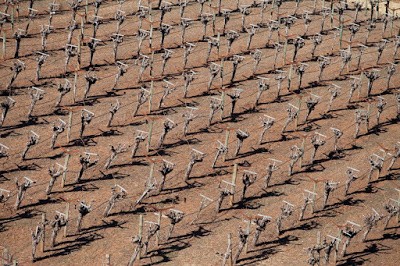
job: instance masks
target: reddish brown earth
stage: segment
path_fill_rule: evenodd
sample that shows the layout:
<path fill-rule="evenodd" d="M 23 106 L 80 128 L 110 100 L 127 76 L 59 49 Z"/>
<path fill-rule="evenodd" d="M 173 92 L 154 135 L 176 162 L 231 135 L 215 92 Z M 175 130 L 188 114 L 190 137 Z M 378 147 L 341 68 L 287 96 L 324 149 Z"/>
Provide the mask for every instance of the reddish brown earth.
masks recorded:
<path fill-rule="evenodd" d="M 135 64 L 137 24 L 136 1 L 126 1 L 121 8 L 128 14 L 121 31 L 125 38 L 119 49 L 118 59 L 129 65 L 128 72 L 121 78 L 115 95 L 108 95 L 117 70 L 113 63 L 111 33 L 115 32 L 116 23 L 113 18 L 118 6 L 115 1 L 105 1 L 98 14 L 105 20 L 96 35 L 105 42 L 95 53 L 95 73 L 100 79 L 91 89 L 89 100 L 82 102 L 89 51 L 84 45 L 82 69 L 78 71 L 77 102 L 73 103 L 72 93 L 67 94 L 62 101 L 64 115 L 55 114 L 56 86 L 64 80 L 64 48 L 71 12 L 64 2 L 53 20 L 54 32 L 49 35 L 47 51 L 51 55 L 42 67 L 43 80 L 35 82 L 36 60 L 35 51 L 40 50 L 40 24 L 47 24 L 47 6 L 50 1 L 35 1 L 34 7 L 40 14 L 31 24 L 29 38 L 22 38 L 21 60 L 26 63 L 26 70 L 19 75 L 14 85 L 16 105 L 12 108 L 0 132 L 1 142 L 11 148 L 9 158 L 0 158 L 0 188 L 12 190 L 12 197 L 0 207 L 0 244 L 22 265 L 31 265 L 31 234 L 45 212 L 50 221 L 57 210 L 62 212 L 69 201 L 71 207 L 67 238 L 57 237 L 58 245 L 52 249 L 49 244 L 50 227 L 47 231 L 45 253 L 38 251 L 36 265 L 103 265 L 107 254 L 111 254 L 111 265 L 126 265 L 135 248 L 130 239 L 138 233 L 139 214 L 143 214 L 146 221 L 156 221 L 155 212 L 176 208 L 187 214 L 174 230 L 172 239 L 165 241 L 169 220 L 162 218 L 160 247 L 150 242 L 150 252 L 140 260 L 140 264 L 147 265 L 165 263 L 171 265 L 220 265 L 222 261 L 220 254 L 225 252 L 229 233 L 233 235 L 234 255 L 237 249 L 239 226 L 246 227 L 245 221 L 259 214 L 270 215 L 274 220 L 261 235 L 262 245 L 255 247 L 249 244 L 248 254 L 242 253 L 238 264 L 307 265 L 307 248 L 316 244 L 318 232 L 323 237 L 338 234 L 340 226 L 349 220 L 363 225 L 364 215 L 371 214 L 373 208 L 385 216 L 383 205 L 391 198 L 398 199 L 399 161 L 390 172 L 386 171 L 390 159 L 385 161 L 384 170 L 378 180 L 374 174 L 371 188 L 367 190 L 368 157 L 373 153 L 382 154 L 381 145 L 394 153 L 394 145 L 399 139 L 399 125 L 396 119 L 396 104 L 395 93 L 399 91 L 400 77 L 397 71 L 391 80 L 390 89 L 386 90 L 386 66 L 393 61 L 394 36 L 399 29 L 399 22 L 395 19 L 392 33 L 389 26 L 383 36 L 391 41 L 387 45 L 377 65 L 377 44 L 382 38 L 382 22 L 378 21 L 377 26 L 368 39 L 368 48 L 361 62 L 362 69 L 380 68 L 382 76 L 374 84 L 370 99 L 371 127 L 376 125 L 376 98 L 381 94 L 388 103 L 381 117 L 381 126 L 367 133 L 363 125 L 360 138 L 353 139 L 355 109 L 369 106 L 366 96 L 367 82 L 364 76 L 359 98 L 356 92 L 350 109 L 347 103 L 351 75 L 359 75 L 361 70 L 356 68 L 359 42 L 364 42 L 367 16 L 360 11 L 361 28 L 352 43 L 353 60 L 340 77 L 339 39 L 331 28 L 338 26 L 338 15 L 334 16 L 333 25 L 326 19 L 325 28 L 329 29 L 315 55 L 332 55 L 332 64 L 326 67 L 321 84 L 311 85 L 318 77 L 318 63 L 311 58 L 312 40 L 306 38 L 306 45 L 298 52 L 297 61 L 310 64 L 304 76 L 300 95 L 287 90 L 287 79 L 283 84 L 281 102 L 274 101 L 277 87 L 273 67 L 274 49 L 264 47 L 269 32 L 267 27 L 259 29 L 251 44 L 251 50 L 260 49 L 264 55 L 256 75 L 271 78 L 271 89 L 262 96 L 261 103 L 254 112 L 248 110 L 254 105 L 258 80 L 252 76 L 253 60 L 246 49 L 247 34 L 243 33 L 233 45 L 231 54 L 244 54 L 245 60 L 240 64 L 234 84 L 229 86 L 232 63 L 225 60 L 223 85 L 229 94 L 236 87 L 245 89 L 235 109 L 236 121 L 226 117 L 221 122 L 217 112 L 215 123 L 207 129 L 210 95 L 204 94 L 210 74 L 206 62 L 207 42 L 201 41 L 202 25 L 198 20 L 187 29 L 186 40 L 197 44 L 186 67 L 198 72 L 186 99 L 182 98 L 182 49 L 180 44 L 179 9 L 176 5 L 163 21 L 175 25 L 164 46 L 172 48 L 174 53 L 164 72 L 178 88 L 165 102 L 165 107 L 157 111 L 157 104 L 162 94 L 161 53 L 155 53 L 153 113 L 147 115 L 148 103 L 141 107 L 138 117 L 131 117 L 137 102 L 139 66 Z M 394 218 L 385 231 L 381 222 L 371 232 L 366 243 L 361 241 L 363 231 L 353 239 L 346 256 L 337 260 L 340 265 L 395 265 L 400 258 L 398 224 Z M 237 189 L 234 198 L 238 199 L 243 184 L 240 180 L 244 170 L 258 172 L 258 181 L 247 190 L 245 203 L 235 203 L 232 208 L 224 201 L 221 213 L 215 214 L 215 202 L 202 211 L 199 219 L 193 223 L 203 194 L 217 201 L 220 180 L 230 181 L 234 163 L 239 163 Z M 160 195 L 148 197 L 141 206 L 132 206 L 143 190 L 150 169 L 150 159 L 156 159 L 158 171 L 161 158 L 176 164 L 166 183 L 166 189 Z M 155 120 L 151 147 L 155 149 L 147 155 L 145 145 L 139 148 L 138 157 L 130 160 L 130 152 L 120 154 L 109 170 L 103 169 L 111 145 L 123 144 L 132 145 L 135 130 L 148 130 L 148 122 Z M 250 134 L 237 158 L 233 158 L 236 142 L 234 130 L 230 134 L 228 160 L 211 169 L 217 140 L 224 141 L 227 127 L 247 130 Z M 59 179 L 49 198 L 45 193 L 49 177 L 47 172 L 50 164 L 63 163 L 67 152 L 71 155 L 65 188 L 61 188 Z M 58 137 L 56 149 L 50 150 L 51 124 L 59 118 L 68 121 L 68 109 L 73 111 L 72 141 L 67 143 L 65 132 Z M 291 177 L 287 177 L 289 148 L 293 145 L 299 145 L 306 136 L 304 167 Z M 5 88 L 11 76 L 15 40 L 8 39 L 6 57 L 0 67 L 1 102 L 6 96 Z M 81 184 L 73 183 L 79 168 L 79 156 L 84 150 L 100 154 L 99 164 L 85 172 Z M 314 215 L 307 210 L 303 222 L 298 220 L 304 189 L 313 190 L 313 180 L 317 180 L 316 191 L 318 198 Z M 102 214 L 114 183 L 127 188 L 128 198 L 116 204 L 110 217 L 104 218 Z M 302 103 L 298 128 L 290 123 L 285 141 L 281 140 L 281 131 L 287 115 L 286 110 L 288 102 L 297 106 L 300 98 Z M 15 211 L 15 178 L 22 180 L 23 175 L 37 181 L 28 191 L 20 209 Z M 46 93 L 44 99 L 38 102 L 33 112 L 37 123 L 26 123 L 30 99 L 28 88 L 32 86 L 41 87 Z M 294 215 L 283 222 L 284 234 L 276 235 L 275 220 L 279 214 L 283 199 L 296 205 Z M 188 185 L 182 180 L 192 147 L 208 154 L 203 162 L 195 165 Z M 312 146 L 310 140 L 314 131 L 327 135 L 327 142 L 317 153 L 317 165 L 308 167 Z M 93 211 L 83 219 L 83 232 L 76 234 L 77 205 L 80 200 L 93 201 Z M 269 157 L 284 161 L 273 175 L 270 188 L 263 190 L 263 178 Z M 190 125 L 190 134 L 184 138 L 182 131 L 185 104 L 198 107 L 197 117 Z M 79 141 L 80 111 L 83 107 L 95 113 L 95 117 L 84 133 L 86 142 Z M 166 116 L 179 124 L 167 135 L 164 150 L 155 150 Z M 321 211 L 324 179 L 340 182 L 339 188 L 333 192 L 326 209 Z M 360 178 L 352 184 L 349 195 L 344 197 L 345 172 L 348 165 L 361 170 Z M 275 117 L 277 122 L 266 135 L 264 145 L 257 144 L 262 125 L 260 118 L 265 114 Z M 332 82 L 342 87 L 342 94 L 334 102 L 329 117 L 323 118 L 329 99 L 328 85 Z M 20 157 L 30 129 L 41 135 L 39 145 L 33 146 L 24 162 Z M 322 96 L 321 102 L 311 114 L 310 122 L 304 123 L 306 98 L 311 93 Z M 339 142 L 342 157 L 331 159 L 327 156 L 333 148 L 332 125 L 345 133 Z M 116 114 L 111 128 L 106 127 L 109 106 L 118 99 L 122 107 Z M 219 56 L 214 50 L 209 60 L 219 64 L 221 57 L 227 57 L 226 39 L 223 35 Z M 288 45 L 286 66 L 279 54 L 277 67 L 288 72 L 294 45 Z M 290 39 L 304 33 L 303 20 L 299 18 L 289 31 Z M 20 3 L 20 19 L 15 28 L 25 28 L 28 2 Z M 185 11 L 185 17 L 197 19 L 200 4 L 191 2 Z M 241 15 L 235 11 L 226 28 L 240 31 Z M 320 15 L 313 15 L 308 36 L 318 33 L 320 26 Z M 245 24 L 259 23 L 260 7 L 253 7 Z M 281 17 L 292 14 L 295 2 L 285 2 L 280 9 Z M 302 1 L 298 13 L 312 9 L 313 1 Z M 352 23 L 355 10 L 345 10 L 345 25 Z M 221 81 L 218 77 L 213 84 L 214 97 L 220 95 Z M 76 58 L 72 58 L 67 78 L 72 82 Z M 85 24 L 85 44 L 92 33 L 92 25 Z M 222 1 L 224 8 L 235 9 L 236 1 Z M 155 31 L 154 44 L 159 49 L 160 33 Z M 224 115 L 228 115 L 231 103 L 226 97 Z M 222 17 L 217 17 L 216 30 L 222 30 Z M 150 86 L 150 75 L 146 69 L 144 85 Z M 149 55 L 148 41 L 144 41 L 143 52 Z M 293 74 L 292 89 L 297 87 L 297 75 Z M 159 22 L 159 10 L 154 10 L 154 20 Z M 4 27 L 9 37 L 12 33 L 8 23 Z M 345 29 L 343 39 L 348 40 L 349 32 Z M 145 21 L 142 28 L 149 29 L 151 25 Z M 205 12 L 216 12 L 206 5 Z M 77 43 L 77 29 L 72 43 Z M 276 42 L 279 38 L 275 32 L 272 37 Z M 240 0 L 241 5 L 254 2 Z M 321 2 L 317 0 L 317 10 L 321 9 Z M 212 33 L 211 22 L 206 33 Z M 269 17 L 269 10 L 265 15 L 265 23 Z M 285 33 L 282 27 L 280 41 Z M 93 5 L 88 9 L 93 15 Z M 254 230 L 252 225 L 251 244 Z M 212 1 L 215 8 L 218 1 Z"/>

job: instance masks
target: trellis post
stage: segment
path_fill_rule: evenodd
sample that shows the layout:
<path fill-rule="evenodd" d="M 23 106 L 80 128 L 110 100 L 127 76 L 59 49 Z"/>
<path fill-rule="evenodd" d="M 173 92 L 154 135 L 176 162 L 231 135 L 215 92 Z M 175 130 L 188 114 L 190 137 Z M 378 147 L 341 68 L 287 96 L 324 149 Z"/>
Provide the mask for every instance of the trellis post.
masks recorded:
<path fill-rule="evenodd" d="M 241 31 L 244 32 L 245 32 L 246 16 L 248 16 L 250 13 L 249 7 L 251 6 L 244 5 L 240 5 L 242 6 L 238 6 L 238 8 L 241 14 L 242 14 L 241 19 Z"/>
<path fill-rule="evenodd" d="M 138 235 L 140 239 L 142 239 L 143 229 L 143 215 L 141 215 L 143 214 L 139 215 L 139 224 Z M 139 260 L 141 257 L 141 253 L 139 250 L 138 256 Z"/>
<path fill-rule="evenodd" d="M 148 137 L 146 138 L 148 138 L 147 143 L 147 153 L 151 152 L 150 151 L 151 140 L 153 128 L 154 121 L 152 120 L 150 120 L 149 125 Z"/>
<path fill-rule="evenodd" d="M 151 31 L 142 30 L 144 29 L 139 29 L 137 36 L 138 42 L 137 56 L 141 54 L 141 50 L 142 44 L 145 39 L 146 38 L 150 36 Z M 151 39 L 149 38 L 149 43 L 151 43 Z"/>
<path fill-rule="evenodd" d="M 190 25 L 192 21 L 191 19 L 185 18 L 181 18 L 181 25 L 182 29 L 181 38 L 181 44 L 184 44 L 185 42 L 185 34 L 186 30 Z"/>
<path fill-rule="evenodd" d="M 66 175 L 68 171 L 68 165 L 70 157 L 70 154 L 68 149 L 67 151 L 64 163 L 64 167 L 65 171 L 63 171 L 61 182 L 61 188 L 64 188 L 66 180 Z"/>
<path fill-rule="evenodd" d="M 84 10 L 85 12 L 84 11 L 84 16 L 85 22 L 87 22 L 87 18 L 89 6 L 89 0 L 85 0 Z"/>
<path fill-rule="evenodd" d="M 227 148 L 228 147 L 230 134 L 231 129 L 228 126 L 225 131 L 225 137 L 224 146 Z M 227 152 L 223 154 L 223 162 L 227 161 L 226 160 L 226 158 Z"/>
<path fill-rule="evenodd" d="M 68 118 L 67 131 L 67 143 L 71 142 L 70 141 L 71 130 L 72 124 L 72 115 L 73 113 L 71 109 L 70 109 Z"/>
<path fill-rule="evenodd" d="M 298 100 L 298 109 L 297 113 L 298 113 L 296 117 L 295 123 L 295 127 L 296 131 L 298 129 L 300 114 L 302 103 L 302 96 L 300 95 L 297 96 Z"/>
<path fill-rule="evenodd" d="M 271 21 L 275 7 L 275 4 L 276 0 L 272 0 L 271 7 L 270 16 L 269 18 Z"/>
<path fill-rule="evenodd" d="M 265 12 L 268 6 L 269 0 L 262 0 L 260 4 L 261 9 L 260 16 L 260 22 L 257 24 L 261 25 L 265 25 L 264 22 L 264 20 Z"/>
<path fill-rule="evenodd" d="M 7 32 L 3 31 L 2 44 L 2 59 L 5 60 L 6 58 L 6 46 L 7 40 L 6 33 Z"/>
<path fill-rule="evenodd" d="M 78 65 L 78 69 L 80 69 L 81 63 L 82 50 L 81 50 L 84 34 L 84 22 L 82 16 L 81 19 L 81 29 L 79 34 L 78 35 L 78 53 L 77 57 Z"/>
<path fill-rule="evenodd" d="M 152 6 L 152 2 L 149 2 L 149 14 L 150 26 L 149 43 L 149 47 L 151 52 L 153 49 L 153 33 L 154 29 L 153 24 L 154 20 L 153 22 L 153 16 L 152 12 L 153 8 Z"/>
<path fill-rule="evenodd" d="M 159 212 L 155 215 L 157 215 L 157 224 L 159 225 L 160 229 L 157 231 L 156 236 L 156 246 L 158 247 L 160 243 L 160 236 L 161 224 L 161 220 L 162 214 L 163 213 Z"/>
<path fill-rule="evenodd" d="M 46 232 L 45 228 L 47 223 L 46 217 L 46 213 L 42 213 L 41 222 L 43 227 L 42 238 L 40 244 L 40 249 L 43 254 L 45 251 L 45 240 Z"/>
<path fill-rule="evenodd" d="M 218 147 L 215 149 L 217 149 L 216 156 L 215 156 L 212 164 L 212 168 L 215 168 L 216 163 L 220 155 L 224 155 L 228 152 L 228 148 L 223 143 L 218 140 L 217 139 Z"/>
<path fill-rule="evenodd" d="M 288 41 L 287 37 L 285 37 L 285 41 L 283 49 L 283 65 L 286 65 L 286 57 L 287 47 Z"/>
<path fill-rule="evenodd" d="M 231 266 L 233 265 L 232 250 L 232 244 L 231 235 L 229 232 L 228 237 L 228 242 L 226 251 L 223 255 L 223 259 L 222 266 L 225 266 L 228 259 L 228 265 Z"/>
<path fill-rule="evenodd" d="M 111 258 L 110 254 L 106 254 L 106 259 L 105 266 L 110 266 L 111 264 Z"/>
<path fill-rule="evenodd" d="M 199 209 L 198 210 L 196 214 L 195 220 L 194 220 L 190 223 L 193 224 L 194 222 L 194 221 L 198 220 L 198 219 L 200 215 L 201 211 L 211 204 L 214 200 L 202 194 L 200 194 L 201 198 L 202 198 Z"/>
<path fill-rule="evenodd" d="M 246 224 L 247 222 L 246 233 L 247 231 L 250 236 L 250 230 L 251 220 L 245 220 Z M 246 241 L 244 249 L 245 249 L 245 253 L 248 253 L 248 242 L 250 241 Z"/>
<path fill-rule="evenodd" d="M 231 184 L 236 185 L 237 174 L 238 170 L 238 163 L 235 163 L 233 167 L 232 180 Z M 232 207 L 234 203 L 234 194 L 233 192 L 230 196 L 230 206 Z"/>
<path fill-rule="evenodd" d="M 300 148 L 300 152 L 301 150 L 304 154 L 305 147 L 305 141 L 307 137 L 307 136 L 305 133 L 302 137 L 302 143 Z M 299 163 L 301 169 L 303 166 L 303 153 L 301 156 L 300 154 Z"/>
<path fill-rule="evenodd" d="M 152 79 L 150 83 L 150 90 L 148 102 L 149 102 L 148 107 L 148 112 L 149 116 L 151 114 L 152 104 L 152 100 L 154 92 L 154 80 Z"/>
<path fill-rule="evenodd" d="M 63 234 L 64 238 L 68 236 L 67 229 L 69 217 L 69 213 L 70 203 L 66 203 L 65 216 L 66 223 L 64 227 L 64 231 Z"/>

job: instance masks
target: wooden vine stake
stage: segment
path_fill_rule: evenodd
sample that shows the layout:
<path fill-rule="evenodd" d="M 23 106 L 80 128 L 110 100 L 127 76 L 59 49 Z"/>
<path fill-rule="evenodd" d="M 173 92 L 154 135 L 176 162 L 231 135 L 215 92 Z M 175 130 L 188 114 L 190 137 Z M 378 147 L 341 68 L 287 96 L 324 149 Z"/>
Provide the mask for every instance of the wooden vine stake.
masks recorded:
<path fill-rule="evenodd" d="M 69 212 L 70 204 L 68 203 L 66 203 L 66 207 L 65 211 L 64 215 L 65 213 L 65 218 L 67 222 L 64 227 L 64 229 L 63 236 L 66 237 L 68 236 L 68 233 L 67 229 L 69 217 Z"/>
<path fill-rule="evenodd" d="M 5 60 L 6 58 L 6 47 L 7 39 L 5 31 L 3 31 L 3 36 L 1 37 L 2 39 L 2 59 Z"/>
<path fill-rule="evenodd" d="M 43 213 L 42 216 L 41 224 L 43 227 L 42 237 L 40 245 L 40 249 L 43 254 L 45 251 L 45 235 L 46 229 L 45 231 L 45 226 L 47 223 L 46 217 L 46 213 Z"/>
<path fill-rule="evenodd" d="M 212 168 L 215 168 L 216 164 L 217 161 L 220 156 L 223 155 L 223 156 L 226 155 L 226 154 L 228 150 L 227 146 L 226 146 L 221 142 L 218 140 L 217 139 L 218 147 L 216 148 L 217 150 L 216 155 L 212 164 Z"/>
<path fill-rule="evenodd" d="M 156 234 L 156 246 L 158 247 L 160 243 L 160 238 L 161 222 L 162 214 L 163 213 L 159 212 L 155 215 L 157 215 L 157 224 L 158 224 L 160 228 Z"/>
<path fill-rule="evenodd" d="M 233 170 L 231 183 L 234 185 L 236 185 L 237 173 L 238 169 L 238 165 L 236 162 L 233 167 Z M 234 193 L 230 195 L 230 206 L 232 207 L 234 203 Z"/>
<path fill-rule="evenodd" d="M 62 174 L 61 183 L 61 188 L 64 188 L 66 180 L 66 176 L 68 169 L 68 163 L 70 158 L 70 154 L 68 149 L 67 151 L 64 163 L 64 170 Z"/>
<path fill-rule="evenodd" d="M 228 242 L 226 251 L 223 255 L 223 259 L 222 266 L 225 266 L 228 260 L 229 260 L 228 265 L 232 266 L 233 265 L 232 250 L 232 242 L 231 235 L 229 232 L 228 237 Z"/>
<path fill-rule="evenodd" d="M 202 194 L 200 194 L 201 198 L 202 198 L 200 204 L 199 208 L 196 214 L 196 218 L 190 223 L 192 224 L 197 220 L 199 219 L 201 211 L 211 204 L 214 200 Z"/>
<path fill-rule="evenodd" d="M 69 112 L 68 118 L 67 131 L 67 143 L 71 142 L 70 141 L 71 130 L 72 124 L 72 117 L 73 113 L 71 109 Z"/>
<path fill-rule="evenodd" d="M 139 229 L 138 234 L 140 238 L 142 238 L 143 232 L 143 215 L 140 215 L 139 218 Z M 138 256 L 140 260 L 141 254 L 139 253 L 141 253 L 139 250 Z"/>
<path fill-rule="evenodd" d="M 150 151 L 151 145 L 151 140 L 153 131 L 154 121 L 155 119 L 154 118 L 150 118 L 148 124 L 149 127 L 147 139 L 147 153 L 151 152 Z"/>
<path fill-rule="evenodd" d="M 228 149 L 229 139 L 230 135 L 230 131 L 233 130 L 229 127 L 226 128 L 226 133 L 225 137 L 224 146 Z M 226 153 L 223 153 L 223 161 L 224 163 L 226 161 L 226 157 L 228 150 L 227 151 Z"/>

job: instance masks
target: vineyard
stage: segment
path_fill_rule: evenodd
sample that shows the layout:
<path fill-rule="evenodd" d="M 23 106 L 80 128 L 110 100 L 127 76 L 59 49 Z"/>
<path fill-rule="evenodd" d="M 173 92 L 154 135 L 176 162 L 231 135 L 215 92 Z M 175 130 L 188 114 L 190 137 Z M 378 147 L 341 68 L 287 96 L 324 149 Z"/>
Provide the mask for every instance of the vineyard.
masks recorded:
<path fill-rule="evenodd" d="M 198 0 L 3 0 L 0 5 L 0 260 L 3 265 L 251 265 L 395 265 L 400 258 L 399 240 L 400 202 L 400 78 L 398 64 L 400 57 L 400 4 L 394 0 L 327 1 L 322 0 Z"/>

